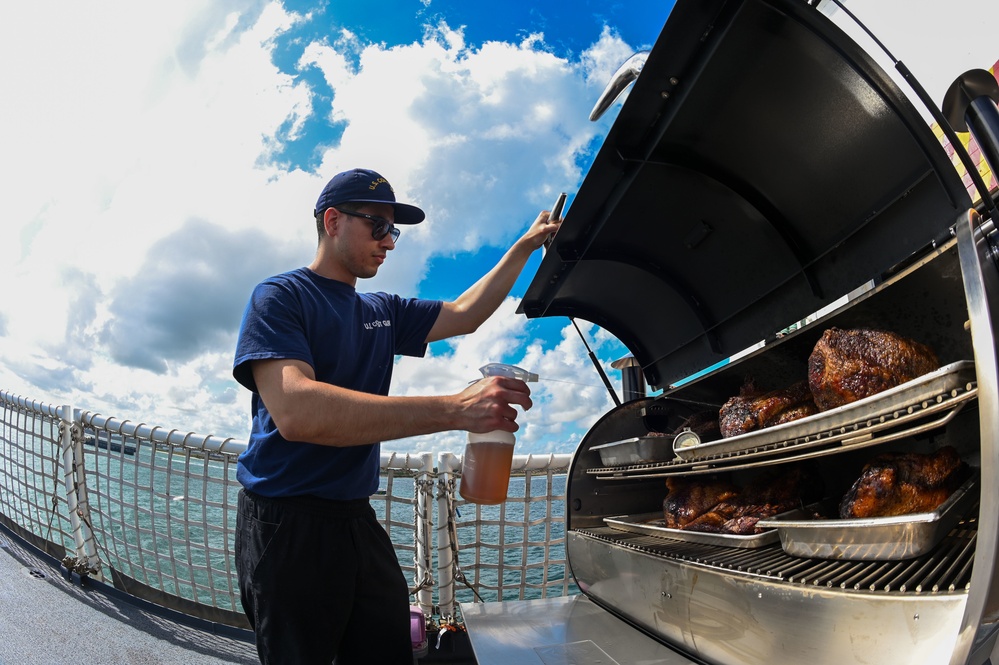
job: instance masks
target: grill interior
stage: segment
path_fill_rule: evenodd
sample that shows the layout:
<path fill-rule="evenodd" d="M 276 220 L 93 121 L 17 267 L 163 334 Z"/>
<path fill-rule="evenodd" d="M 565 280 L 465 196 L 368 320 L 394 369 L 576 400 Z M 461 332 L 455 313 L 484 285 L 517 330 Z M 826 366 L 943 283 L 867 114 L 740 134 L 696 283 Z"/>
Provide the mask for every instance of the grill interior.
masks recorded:
<path fill-rule="evenodd" d="M 730 362 L 648 398 L 629 402 L 609 412 L 588 431 L 573 460 L 568 489 L 569 560 L 580 587 L 600 603 L 661 639 L 713 663 L 821 662 L 856 662 L 846 633 L 873 643 L 880 640 L 904 662 L 940 662 L 947 648 L 939 631 L 954 631 L 970 595 L 976 553 L 990 538 L 978 539 L 978 523 L 989 516 L 988 501 L 979 513 L 982 489 L 976 484 L 961 504 L 909 532 L 871 531 L 830 521 L 794 531 L 793 521 L 776 531 L 785 539 L 705 539 L 658 526 L 669 478 L 725 474 L 740 488 L 775 468 L 802 461 L 818 469 L 827 499 L 838 504 L 867 462 L 882 452 L 932 452 L 951 445 L 972 469 L 983 468 L 979 428 L 987 403 L 980 394 L 979 371 L 974 365 L 967 307 L 957 279 L 961 272 L 954 241 L 947 241 L 903 269 L 855 293 L 841 305 Z M 945 384 L 928 375 L 919 390 L 886 391 L 861 408 L 826 411 L 772 430 L 699 444 L 675 457 L 671 432 L 706 405 L 722 405 L 750 375 L 773 389 L 799 380 L 817 338 L 828 328 L 883 328 L 926 343 L 938 353 Z M 612 457 L 614 443 L 632 441 L 647 444 L 655 459 L 623 462 Z M 830 650 L 817 656 L 810 641 L 791 637 L 814 632 Z M 894 626 L 900 616 L 920 625 Z"/>

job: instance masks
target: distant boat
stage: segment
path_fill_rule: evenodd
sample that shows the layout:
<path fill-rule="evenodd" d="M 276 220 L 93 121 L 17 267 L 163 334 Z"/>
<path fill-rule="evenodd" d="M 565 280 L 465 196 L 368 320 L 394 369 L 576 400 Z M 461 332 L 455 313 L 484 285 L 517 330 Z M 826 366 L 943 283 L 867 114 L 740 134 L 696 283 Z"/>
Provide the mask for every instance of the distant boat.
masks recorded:
<path fill-rule="evenodd" d="M 118 453 L 123 453 L 127 455 L 134 455 L 136 450 L 135 445 L 127 445 L 120 441 L 110 440 L 101 436 L 95 437 L 91 435 L 86 435 L 84 439 L 84 444 Z"/>

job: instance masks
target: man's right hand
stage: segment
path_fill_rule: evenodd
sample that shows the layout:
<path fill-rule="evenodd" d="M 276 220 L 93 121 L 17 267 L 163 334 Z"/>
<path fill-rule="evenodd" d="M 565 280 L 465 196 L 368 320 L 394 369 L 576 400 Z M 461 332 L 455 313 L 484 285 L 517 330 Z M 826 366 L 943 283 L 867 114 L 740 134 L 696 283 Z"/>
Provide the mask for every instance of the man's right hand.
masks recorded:
<path fill-rule="evenodd" d="M 481 433 L 497 430 L 515 432 L 520 428 L 515 421 L 517 412 L 513 405 L 519 405 L 525 410 L 530 409 L 533 403 L 530 397 L 530 389 L 526 383 L 518 379 L 494 376 L 477 381 L 455 396 L 457 400 L 462 424 L 459 428 L 470 432 Z"/>

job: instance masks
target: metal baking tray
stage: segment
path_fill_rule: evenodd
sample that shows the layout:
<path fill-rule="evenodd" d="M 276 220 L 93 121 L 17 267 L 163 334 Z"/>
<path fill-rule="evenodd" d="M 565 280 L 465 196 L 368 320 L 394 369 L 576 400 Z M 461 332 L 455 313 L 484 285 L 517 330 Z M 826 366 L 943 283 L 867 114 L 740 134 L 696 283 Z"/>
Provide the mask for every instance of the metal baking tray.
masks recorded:
<path fill-rule="evenodd" d="M 599 452 L 602 463 L 606 466 L 619 466 L 668 461 L 676 458 L 673 448 L 673 436 L 644 436 L 593 446 L 590 450 Z"/>
<path fill-rule="evenodd" d="M 603 521 L 610 527 L 623 531 L 687 542 L 738 548 L 757 548 L 776 543 L 781 539 L 776 530 L 772 528 L 759 534 L 743 535 L 709 533 L 669 528 L 664 526 L 665 519 L 661 512 L 603 518 Z M 799 517 L 801 512 L 794 511 Z"/>
<path fill-rule="evenodd" d="M 933 512 L 882 518 L 801 520 L 801 513 L 786 513 L 760 521 L 757 526 L 775 528 L 785 552 L 798 557 L 866 561 L 891 561 L 913 558 L 925 554 L 938 544 L 955 527 L 978 500 L 977 484 L 979 473 L 976 468 L 968 480 Z"/>
<path fill-rule="evenodd" d="M 674 450 L 676 456 L 684 460 L 694 460 L 709 456 L 742 452 L 800 438 L 815 437 L 817 434 L 878 418 L 923 402 L 965 386 L 976 381 L 974 361 L 958 361 L 893 388 L 846 405 L 790 422 L 744 434 Z"/>

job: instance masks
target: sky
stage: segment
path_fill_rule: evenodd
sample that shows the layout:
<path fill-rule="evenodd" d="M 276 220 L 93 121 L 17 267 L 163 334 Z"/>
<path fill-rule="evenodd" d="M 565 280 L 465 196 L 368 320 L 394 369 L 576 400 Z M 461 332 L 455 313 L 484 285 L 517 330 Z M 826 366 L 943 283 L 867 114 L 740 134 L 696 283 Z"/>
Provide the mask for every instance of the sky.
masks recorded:
<path fill-rule="evenodd" d="M 253 286 L 269 275 L 309 264 L 317 244 L 311 210 L 325 182 L 337 172 L 357 166 L 377 170 L 391 182 L 398 198 L 426 210 L 427 222 L 408 228 L 376 277 L 357 284 L 360 290 L 451 300 L 486 272 L 561 190 L 573 198 L 620 105 L 592 123 L 588 113 L 614 70 L 632 54 L 653 46 L 673 2 L 590 0 L 471 2 L 466 0 L 300 1 L 229 0 L 158 3 L 98 0 L 89 2 L 4 3 L 0 9 L 0 149 L 3 159 L 0 259 L 6 282 L 0 293 L 0 391 L 50 404 L 68 404 L 118 419 L 242 440 L 248 435 L 250 394 L 231 378 L 233 351 L 242 312 Z M 488 362 L 509 362 L 539 374 L 532 409 L 520 416 L 517 453 L 570 452 L 613 402 L 568 318 L 528 320 L 515 311 L 542 257 L 537 252 L 496 314 L 474 334 L 432 344 L 423 359 L 396 358 L 392 394 L 415 395 L 459 393 Z M 961 71 L 990 67 L 999 57 L 999 4 L 992 0 L 852 0 L 848 6 L 915 75 L 936 101 Z M 629 353 L 612 335 L 584 321 L 578 321 L 590 347 L 620 392 L 620 373 L 609 364 Z M 465 433 L 451 432 L 385 443 L 382 451 L 462 451 Z"/>

